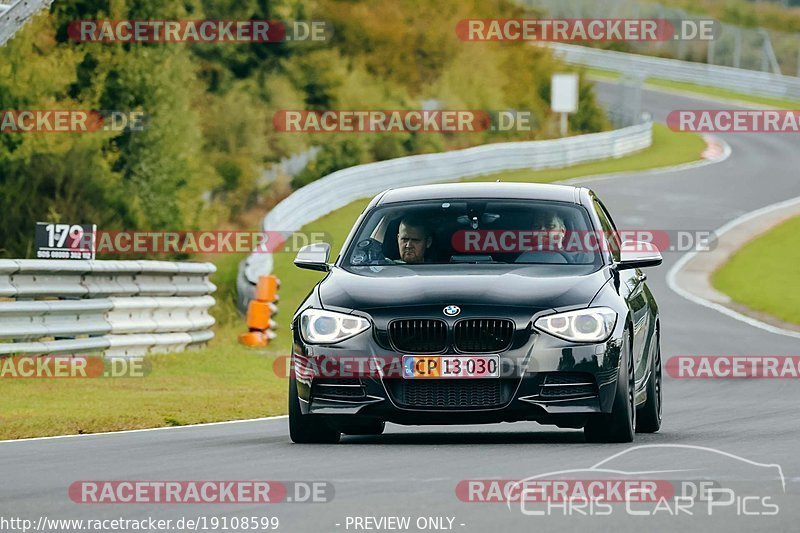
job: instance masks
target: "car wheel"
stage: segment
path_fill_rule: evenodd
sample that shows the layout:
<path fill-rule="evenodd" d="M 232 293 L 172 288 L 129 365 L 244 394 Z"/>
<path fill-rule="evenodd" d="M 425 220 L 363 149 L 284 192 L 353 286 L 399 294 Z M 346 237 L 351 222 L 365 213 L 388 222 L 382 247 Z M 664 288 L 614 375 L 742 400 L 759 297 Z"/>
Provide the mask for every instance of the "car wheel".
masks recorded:
<path fill-rule="evenodd" d="M 635 388 L 634 365 L 628 336 L 626 331 L 622 346 L 616 391 L 611 413 L 591 416 L 584 428 L 584 432 L 587 442 L 616 443 L 632 442 L 634 437 L 634 429 L 636 425 Z"/>
<path fill-rule="evenodd" d="M 656 344 L 655 352 L 651 362 L 651 374 L 646 387 L 647 400 L 637 414 L 637 420 L 636 431 L 642 433 L 652 433 L 656 432 L 660 429 L 662 420 L 662 366 L 660 344 L 660 339 L 657 332 L 655 340 Z"/>
<path fill-rule="evenodd" d="M 310 415 L 305 415 L 301 412 L 297 390 L 297 386 L 296 379 L 290 379 L 289 394 L 289 430 L 291 440 L 296 443 L 323 443 L 334 444 L 339 442 L 341 436 L 339 431 L 331 428 L 323 418 Z"/>
<path fill-rule="evenodd" d="M 338 430 L 347 435 L 379 435 L 383 433 L 385 428 L 385 421 L 377 419 L 370 419 L 362 420 L 349 420 L 338 423 L 335 426 Z"/>

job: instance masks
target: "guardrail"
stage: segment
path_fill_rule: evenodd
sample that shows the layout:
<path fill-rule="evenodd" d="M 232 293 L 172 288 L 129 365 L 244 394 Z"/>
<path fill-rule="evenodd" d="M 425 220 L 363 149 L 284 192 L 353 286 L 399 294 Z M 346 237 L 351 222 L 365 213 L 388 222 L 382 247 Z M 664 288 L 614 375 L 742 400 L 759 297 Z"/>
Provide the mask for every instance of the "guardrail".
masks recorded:
<path fill-rule="evenodd" d="M 8 40 L 38 11 L 45 8 L 49 8 L 53 0 L 18 0 L 10 5 L 6 4 L 0 4 L 0 46 L 5 45 Z"/>
<path fill-rule="evenodd" d="M 703 86 L 720 88 L 753 95 L 771 97 L 800 98 L 800 78 L 737 68 L 620 52 L 596 49 L 582 46 L 550 42 L 549 46 L 561 60 L 567 63 L 640 76 L 645 78 L 650 77 L 679 82 L 685 82 Z"/>
<path fill-rule="evenodd" d="M 207 312 L 215 301 L 211 294 L 216 288 L 207 277 L 217 269 L 210 263 L 184 263 L 157 261 L 80 261 L 26 260 L 0 260 L 0 327 L 0 355 L 70 353 L 91 354 L 102 353 L 109 356 L 138 356 L 150 353 L 177 351 L 201 346 L 213 337 L 212 327 L 215 321 Z"/>
<path fill-rule="evenodd" d="M 297 231 L 306 224 L 355 200 L 371 196 L 393 187 L 419 185 L 455 180 L 510 170 L 559 168 L 586 162 L 619 157 L 644 149 L 652 144 L 652 122 L 648 118 L 639 124 L 615 130 L 551 140 L 499 143 L 441 153 L 418 155 L 355 166 L 332 173 L 294 192 L 268 213 L 262 224 L 263 231 Z M 273 261 L 271 254 L 259 251 L 250 255 L 240 266 L 237 282 L 239 310 L 245 311 L 254 296 L 258 278 L 272 273 Z"/>

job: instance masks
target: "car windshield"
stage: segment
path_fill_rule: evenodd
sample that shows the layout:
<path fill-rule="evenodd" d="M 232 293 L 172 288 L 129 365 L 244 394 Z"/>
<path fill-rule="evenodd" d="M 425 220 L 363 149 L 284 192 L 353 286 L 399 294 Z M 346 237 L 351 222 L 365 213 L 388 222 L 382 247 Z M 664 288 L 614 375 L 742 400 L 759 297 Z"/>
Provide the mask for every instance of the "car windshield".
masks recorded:
<path fill-rule="evenodd" d="M 471 199 L 425 201 L 390 204 L 375 209 L 366 216 L 344 256 L 342 265 L 346 267 L 368 267 L 372 266 L 469 264 L 570 265 L 598 266 L 602 264 L 598 235 L 594 233 L 587 211 L 581 206 L 564 202 L 525 200 Z"/>

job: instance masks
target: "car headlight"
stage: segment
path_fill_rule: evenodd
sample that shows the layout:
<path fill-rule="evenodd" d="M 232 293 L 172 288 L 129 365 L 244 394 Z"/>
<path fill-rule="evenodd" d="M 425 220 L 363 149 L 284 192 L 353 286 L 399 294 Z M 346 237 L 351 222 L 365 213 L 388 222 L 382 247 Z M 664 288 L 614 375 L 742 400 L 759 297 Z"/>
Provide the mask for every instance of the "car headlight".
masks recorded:
<path fill-rule="evenodd" d="M 608 307 L 595 307 L 590 308 L 554 314 L 538 318 L 534 325 L 538 329 L 562 339 L 575 342 L 603 342 L 612 334 L 617 318 L 617 313 Z"/>
<path fill-rule="evenodd" d="M 349 338 L 366 330 L 370 327 L 370 322 L 364 318 L 357 316 L 318 309 L 307 309 L 301 314 L 300 321 L 301 334 L 308 343 L 335 343 Z"/>

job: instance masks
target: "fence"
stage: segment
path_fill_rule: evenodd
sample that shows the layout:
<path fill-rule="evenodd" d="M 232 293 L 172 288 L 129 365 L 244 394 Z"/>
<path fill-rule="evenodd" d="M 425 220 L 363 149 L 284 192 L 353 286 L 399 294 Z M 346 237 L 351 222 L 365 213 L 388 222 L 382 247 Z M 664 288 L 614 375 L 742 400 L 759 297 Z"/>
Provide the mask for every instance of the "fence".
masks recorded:
<path fill-rule="evenodd" d="M 625 51 L 652 56 L 667 57 L 684 60 L 789 75 L 800 75 L 800 37 L 798 33 L 776 31 L 772 29 L 747 27 L 727 23 L 717 20 L 715 24 L 715 39 L 706 41 L 667 40 L 655 42 L 641 41 L 628 41 L 624 43 Z M 646 18 L 671 20 L 675 25 L 684 20 L 715 20 L 711 17 L 700 14 L 708 6 L 701 6 L 689 12 L 676 6 L 638 0 L 568 0 L 517 0 L 521 5 L 534 10 L 531 15 L 559 18 L 624 18 L 635 19 Z M 735 6 L 728 11 L 736 19 L 745 20 L 748 16 L 747 9 L 739 9 Z"/>
<path fill-rule="evenodd" d="M 158 261 L 63 261 L 27 260 L 0 260 L 0 355 L 69 353 L 135 356 L 151 353 L 175 351 L 201 346 L 213 337 L 212 327 L 215 321 L 207 312 L 215 301 L 211 294 L 216 288 L 207 277 L 217 269 L 209 263 L 178 263 Z"/>
<path fill-rule="evenodd" d="M 276 206 L 265 218 L 262 225 L 264 231 L 297 231 L 304 225 L 355 200 L 371 196 L 392 187 L 420 185 L 448 181 L 511 170 L 559 168 L 586 162 L 623 156 L 648 147 L 652 142 L 652 122 L 648 119 L 636 125 L 610 131 L 551 140 L 499 143 L 441 153 L 410 156 L 352 167 L 335 172 L 299 189 Z M 272 273 L 273 260 L 271 254 L 258 252 L 250 255 L 240 266 L 237 283 L 239 307 L 243 312 L 254 295 L 258 277 Z"/>
<path fill-rule="evenodd" d="M 596 49 L 582 46 L 553 43 L 549 47 L 566 63 L 630 74 L 635 74 L 645 78 L 650 77 L 673 81 L 690 83 L 701 86 L 715 87 L 752 95 L 800 99 L 800 78 L 782 75 L 736 68 L 612 51 Z"/>

